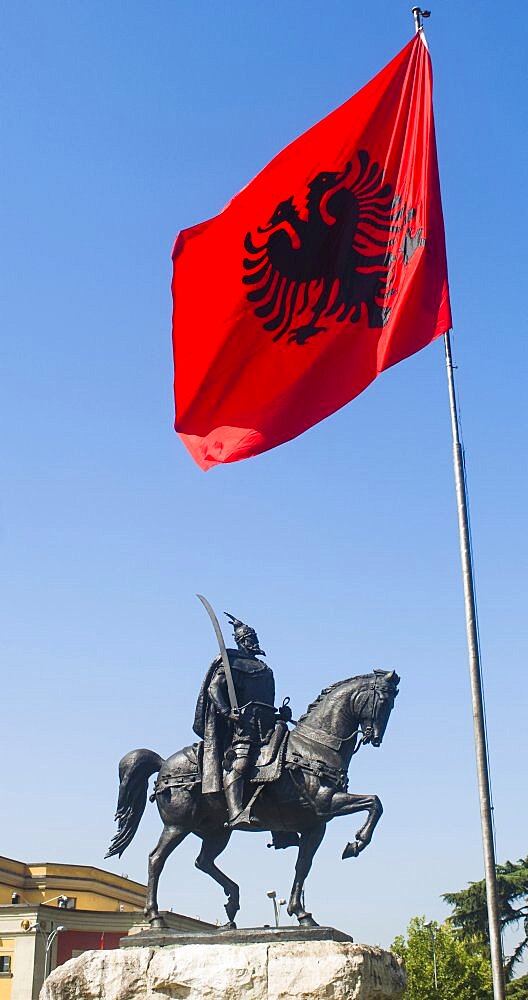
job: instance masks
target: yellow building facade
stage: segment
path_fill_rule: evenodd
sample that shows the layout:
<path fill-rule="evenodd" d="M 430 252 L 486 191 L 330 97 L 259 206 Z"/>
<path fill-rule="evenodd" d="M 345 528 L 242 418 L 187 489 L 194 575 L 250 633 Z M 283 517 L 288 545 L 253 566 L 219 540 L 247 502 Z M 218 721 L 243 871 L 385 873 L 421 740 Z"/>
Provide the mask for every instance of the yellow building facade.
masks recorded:
<path fill-rule="evenodd" d="M 0 1000 L 37 1000 L 45 978 L 55 967 L 87 950 L 118 948 L 121 938 L 139 929 L 143 921 L 143 910 L 147 890 L 145 885 L 95 867 L 50 863 L 24 863 L 0 856 Z M 169 927 L 192 932 L 210 930 L 212 925 L 190 917 L 170 912 L 164 915 Z"/>
<path fill-rule="evenodd" d="M 129 879 L 94 867 L 46 863 L 24 863 L 0 856 L 0 906 L 13 903 L 13 895 L 17 895 L 21 903 L 48 905 L 71 909 L 128 912 L 138 911 L 143 908 L 146 896 L 146 886 Z M 63 897 L 72 902 L 63 903 Z"/>

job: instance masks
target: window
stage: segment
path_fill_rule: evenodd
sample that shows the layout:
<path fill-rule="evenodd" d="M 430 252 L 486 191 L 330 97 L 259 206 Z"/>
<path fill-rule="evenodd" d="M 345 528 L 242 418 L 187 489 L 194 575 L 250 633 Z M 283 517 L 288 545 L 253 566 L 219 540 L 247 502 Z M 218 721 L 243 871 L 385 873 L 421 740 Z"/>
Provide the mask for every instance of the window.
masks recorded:
<path fill-rule="evenodd" d="M 7 955 L 0 955 L 0 975 L 2 974 L 6 975 L 11 973 L 11 956 Z"/>

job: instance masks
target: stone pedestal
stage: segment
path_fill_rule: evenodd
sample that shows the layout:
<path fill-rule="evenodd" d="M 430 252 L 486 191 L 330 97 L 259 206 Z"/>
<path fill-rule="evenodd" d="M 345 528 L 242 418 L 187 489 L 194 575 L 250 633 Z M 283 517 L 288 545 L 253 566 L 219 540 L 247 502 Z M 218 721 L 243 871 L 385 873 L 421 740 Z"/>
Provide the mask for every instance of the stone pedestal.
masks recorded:
<path fill-rule="evenodd" d="M 320 939 L 312 932 L 304 937 L 298 934 L 294 940 L 281 939 L 280 932 L 271 932 L 264 941 L 235 940 L 239 934 L 231 932 L 232 940 L 223 939 L 206 943 L 166 943 L 161 947 L 135 946 L 130 943 L 123 950 L 87 952 L 56 969 L 44 983 L 40 1000 L 396 1000 L 401 997 L 405 986 L 405 975 L 399 960 L 392 954 L 376 947 L 355 944 L 345 940 Z"/>
<path fill-rule="evenodd" d="M 120 948 L 144 946 L 157 948 L 175 945 L 212 945 L 283 944 L 290 942 L 331 941 L 353 943 L 353 937 L 330 926 L 304 927 L 294 925 L 277 928 L 268 926 L 261 927 L 232 929 L 211 927 L 211 930 L 191 932 L 171 927 L 154 928 L 144 925 L 120 940 Z"/>

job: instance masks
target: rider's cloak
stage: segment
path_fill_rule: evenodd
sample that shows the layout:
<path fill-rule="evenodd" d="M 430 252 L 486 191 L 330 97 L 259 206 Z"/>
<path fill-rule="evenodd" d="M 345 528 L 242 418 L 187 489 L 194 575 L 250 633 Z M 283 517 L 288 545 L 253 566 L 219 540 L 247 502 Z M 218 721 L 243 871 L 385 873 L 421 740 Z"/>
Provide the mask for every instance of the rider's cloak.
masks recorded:
<path fill-rule="evenodd" d="M 218 711 L 209 695 L 209 688 L 216 674 L 224 669 L 221 656 L 217 656 L 212 662 L 205 676 L 197 701 L 193 730 L 204 741 L 202 788 L 204 794 L 223 791 L 222 762 L 225 751 L 231 742 L 233 734 L 233 724 Z M 274 706 L 275 689 L 273 672 L 267 665 L 241 650 L 227 649 L 238 703 L 240 708 L 251 702 L 259 702 L 266 705 Z"/>

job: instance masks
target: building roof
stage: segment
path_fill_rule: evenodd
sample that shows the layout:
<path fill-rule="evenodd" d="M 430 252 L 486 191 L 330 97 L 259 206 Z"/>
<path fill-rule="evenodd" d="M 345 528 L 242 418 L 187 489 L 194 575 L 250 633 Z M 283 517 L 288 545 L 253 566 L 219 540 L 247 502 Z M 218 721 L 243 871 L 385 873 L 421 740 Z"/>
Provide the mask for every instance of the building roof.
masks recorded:
<path fill-rule="evenodd" d="M 52 915 L 55 920 L 60 896 L 75 896 L 74 907 L 60 910 L 60 921 L 67 926 L 93 927 L 99 929 L 121 929 L 125 932 L 133 925 L 140 925 L 144 920 L 143 911 L 147 890 L 146 885 L 117 874 L 92 866 L 46 862 L 27 863 L 0 856 L 0 922 L 5 933 L 13 921 L 24 931 L 21 920 L 33 924 L 38 913 L 38 920 Z M 169 926 L 194 930 L 213 927 L 200 919 L 169 911 L 163 914 Z M 11 898 L 15 892 L 20 898 L 13 903 Z"/>
<path fill-rule="evenodd" d="M 14 891 L 21 895 L 40 896 L 40 903 L 52 901 L 42 896 L 56 898 L 60 894 L 74 895 L 83 894 L 83 899 L 78 901 L 80 906 L 86 905 L 86 894 L 99 898 L 101 903 L 104 899 L 117 900 L 130 907 L 141 909 L 144 904 L 147 890 L 145 885 L 120 875 L 93 866 L 47 862 L 22 862 L 0 856 L 0 903 L 3 901 L 1 897 Z M 100 908 L 90 903 L 88 908 Z M 25 902 L 35 902 L 33 898 Z"/>

